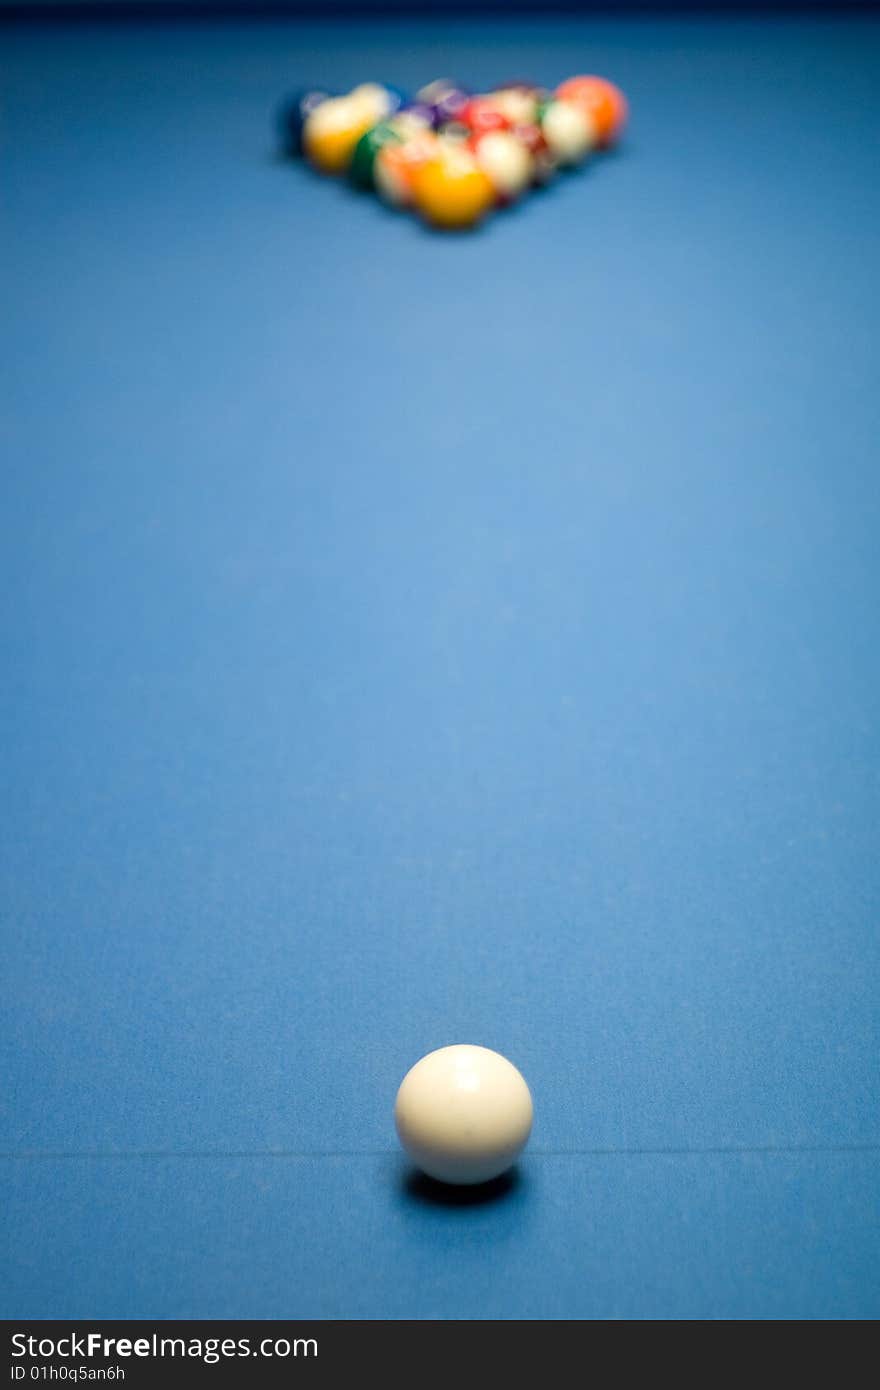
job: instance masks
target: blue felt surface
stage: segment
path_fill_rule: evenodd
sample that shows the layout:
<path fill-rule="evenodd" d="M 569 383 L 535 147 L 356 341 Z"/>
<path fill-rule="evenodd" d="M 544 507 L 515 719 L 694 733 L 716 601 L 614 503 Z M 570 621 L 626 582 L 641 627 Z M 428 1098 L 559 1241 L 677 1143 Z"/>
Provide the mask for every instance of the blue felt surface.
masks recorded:
<path fill-rule="evenodd" d="M 0 603 L 3 811 L 0 844 L 4 992 L 0 1137 L 8 1245 L 0 1313 L 9 1316 L 876 1316 L 880 1311 L 878 1057 L 878 316 L 876 135 L 880 103 L 878 28 L 866 22 L 637 22 L 5 29 L 3 33 Z M 289 84 L 382 77 L 408 85 L 448 70 L 478 84 L 521 71 L 551 82 L 586 67 L 617 77 L 636 111 L 626 148 L 469 237 L 445 239 L 272 155 L 270 110 Z M 497 1046 L 521 1065 L 536 1094 L 537 1128 L 518 1186 L 486 1206 L 439 1207 L 404 1185 L 389 1116 L 397 1081 L 421 1052 L 456 1039 Z"/>

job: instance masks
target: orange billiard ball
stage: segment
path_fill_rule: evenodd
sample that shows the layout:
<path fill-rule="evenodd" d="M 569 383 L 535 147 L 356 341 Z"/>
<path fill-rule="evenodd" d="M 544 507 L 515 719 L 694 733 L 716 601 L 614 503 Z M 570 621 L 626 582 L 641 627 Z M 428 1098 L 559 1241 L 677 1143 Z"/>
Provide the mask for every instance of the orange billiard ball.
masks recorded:
<path fill-rule="evenodd" d="M 409 208 L 415 199 L 415 181 L 422 168 L 437 157 L 438 140 L 432 131 L 423 129 L 408 131 L 400 143 L 391 142 L 384 144 L 377 154 L 373 168 L 374 184 L 382 199 L 393 207 Z"/>
<path fill-rule="evenodd" d="M 588 75 L 573 77 L 562 83 L 555 92 L 557 98 L 579 106 L 590 115 L 595 126 L 599 145 L 606 147 L 618 138 L 627 120 L 628 108 L 624 95 L 613 83 L 600 77 Z"/>

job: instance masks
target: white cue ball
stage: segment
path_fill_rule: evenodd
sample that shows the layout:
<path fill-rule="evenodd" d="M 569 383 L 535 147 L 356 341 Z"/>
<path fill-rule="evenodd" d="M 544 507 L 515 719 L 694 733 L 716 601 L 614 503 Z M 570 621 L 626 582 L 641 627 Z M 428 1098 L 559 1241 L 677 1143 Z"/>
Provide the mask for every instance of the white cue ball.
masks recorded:
<path fill-rule="evenodd" d="M 450 1184 L 477 1184 L 498 1177 L 514 1163 L 528 1140 L 533 1120 L 532 1096 L 523 1077 L 513 1064 L 495 1051 L 476 1045 L 453 1045 L 433 1051 L 416 1063 L 403 1079 L 395 1103 L 395 1123 L 402 1146 L 413 1161 L 431 1177 Z"/>

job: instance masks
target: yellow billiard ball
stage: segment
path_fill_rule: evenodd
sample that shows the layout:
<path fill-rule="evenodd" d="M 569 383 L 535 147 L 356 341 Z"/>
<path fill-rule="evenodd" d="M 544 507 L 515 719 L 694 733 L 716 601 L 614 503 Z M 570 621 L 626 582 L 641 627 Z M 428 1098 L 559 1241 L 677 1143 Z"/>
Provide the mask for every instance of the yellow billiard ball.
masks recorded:
<path fill-rule="evenodd" d="M 355 147 L 365 132 L 375 123 L 371 112 L 358 100 L 347 97 L 326 99 L 309 114 L 304 124 L 302 141 L 304 153 L 313 165 L 323 172 L 330 174 L 341 174 L 347 170 Z"/>
<path fill-rule="evenodd" d="M 487 173 L 480 167 L 471 151 L 459 143 L 446 142 L 435 157 L 416 170 L 413 180 L 413 189 L 415 205 L 426 221 L 437 228 L 450 229 L 462 229 L 474 226 L 488 213 L 495 201 L 495 189 Z"/>

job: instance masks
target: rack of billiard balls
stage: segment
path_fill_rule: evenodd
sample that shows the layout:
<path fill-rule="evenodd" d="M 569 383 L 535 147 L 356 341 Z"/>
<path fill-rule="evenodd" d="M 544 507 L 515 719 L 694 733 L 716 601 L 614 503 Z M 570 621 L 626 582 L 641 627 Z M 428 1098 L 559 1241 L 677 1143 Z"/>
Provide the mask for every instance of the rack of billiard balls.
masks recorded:
<path fill-rule="evenodd" d="M 439 79 L 420 89 L 411 101 L 398 89 L 382 83 L 365 82 L 343 96 L 319 90 L 298 93 L 284 102 L 277 121 L 285 154 L 305 158 L 321 173 L 348 177 L 356 187 L 373 190 L 390 205 L 413 210 L 433 227 L 454 229 L 475 227 L 492 209 L 509 205 L 533 188 L 548 182 L 560 168 L 576 168 L 593 153 L 615 143 L 627 119 L 627 103 L 621 91 L 605 78 L 576 75 L 550 90 L 525 82 L 512 82 L 488 93 L 473 93 L 450 80 Z"/>

